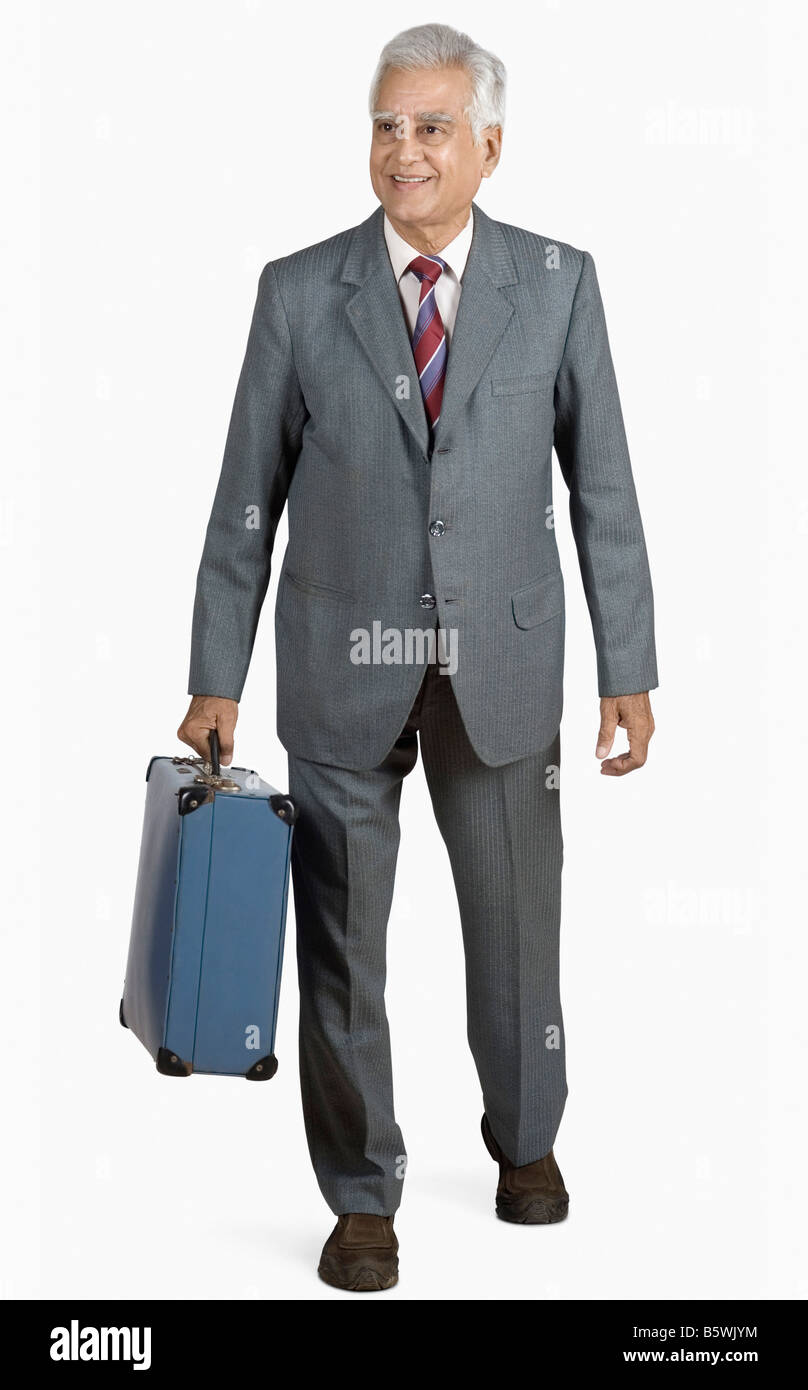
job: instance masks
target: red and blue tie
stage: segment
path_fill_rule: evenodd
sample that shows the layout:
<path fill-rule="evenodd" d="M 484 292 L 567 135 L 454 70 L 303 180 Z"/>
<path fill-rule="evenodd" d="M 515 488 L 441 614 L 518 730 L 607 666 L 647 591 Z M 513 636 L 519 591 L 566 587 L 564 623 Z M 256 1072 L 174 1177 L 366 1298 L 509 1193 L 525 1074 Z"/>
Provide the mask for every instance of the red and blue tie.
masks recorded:
<path fill-rule="evenodd" d="M 444 325 L 436 303 L 435 286 L 447 263 L 439 257 L 419 255 L 407 267 L 421 282 L 419 307 L 412 342 L 413 352 L 430 429 L 430 445 L 434 440 L 434 433 L 441 411 L 447 360 L 447 346 Z"/>

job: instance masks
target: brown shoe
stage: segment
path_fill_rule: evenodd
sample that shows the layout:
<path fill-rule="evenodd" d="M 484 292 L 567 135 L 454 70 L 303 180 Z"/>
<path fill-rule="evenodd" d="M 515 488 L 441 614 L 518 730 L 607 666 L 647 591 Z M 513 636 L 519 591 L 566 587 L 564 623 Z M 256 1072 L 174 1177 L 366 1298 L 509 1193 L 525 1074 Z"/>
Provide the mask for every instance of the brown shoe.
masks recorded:
<path fill-rule="evenodd" d="M 398 1241 L 393 1229 L 394 1215 L 386 1216 L 361 1213 L 349 1213 L 338 1216 L 337 1224 L 323 1247 L 318 1273 L 325 1282 L 335 1287 L 352 1291 L 378 1291 L 387 1289 L 398 1283 Z"/>
<path fill-rule="evenodd" d="M 514 1166 L 496 1143 L 487 1118 L 484 1113 L 481 1124 L 483 1138 L 490 1155 L 499 1163 L 500 1173 L 496 1197 L 496 1214 L 501 1220 L 521 1224 L 551 1224 L 563 1220 L 568 1214 L 569 1197 L 552 1150 L 545 1157 L 523 1166 Z"/>

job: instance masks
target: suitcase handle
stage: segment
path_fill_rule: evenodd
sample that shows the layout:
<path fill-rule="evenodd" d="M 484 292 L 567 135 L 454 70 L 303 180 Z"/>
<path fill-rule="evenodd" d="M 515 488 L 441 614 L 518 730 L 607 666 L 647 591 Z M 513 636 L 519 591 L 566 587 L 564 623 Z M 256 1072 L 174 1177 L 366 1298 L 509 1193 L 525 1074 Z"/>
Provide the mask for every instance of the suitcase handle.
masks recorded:
<path fill-rule="evenodd" d="M 209 743 L 211 771 L 213 776 L 217 777 L 221 777 L 220 762 L 220 744 L 217 729 L 209 729 Z"/>

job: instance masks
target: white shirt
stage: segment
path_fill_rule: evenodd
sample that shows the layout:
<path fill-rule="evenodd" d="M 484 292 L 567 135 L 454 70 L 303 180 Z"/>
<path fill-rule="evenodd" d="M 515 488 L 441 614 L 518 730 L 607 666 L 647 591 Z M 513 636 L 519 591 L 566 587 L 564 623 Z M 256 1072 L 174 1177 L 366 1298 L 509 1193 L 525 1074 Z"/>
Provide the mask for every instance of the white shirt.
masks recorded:
<path fill-rule="evenodd" d="M 448 346 L 450 345 L 461 292 L 461 282 L 471 244 L 473 232 L 473 210 L 464 228 L 445 248 L 436 253 L 448 265 L 437 280 L 435 291 L 437 307 L 443 322 Z M 421 282 L 407 267 L 411 261 L 422 253 L 408 244 L 396 231 L 385 213 L 384 220 L 384 232 L 386 244 L 411 337 L 415 328 L 421 292 Z"/>

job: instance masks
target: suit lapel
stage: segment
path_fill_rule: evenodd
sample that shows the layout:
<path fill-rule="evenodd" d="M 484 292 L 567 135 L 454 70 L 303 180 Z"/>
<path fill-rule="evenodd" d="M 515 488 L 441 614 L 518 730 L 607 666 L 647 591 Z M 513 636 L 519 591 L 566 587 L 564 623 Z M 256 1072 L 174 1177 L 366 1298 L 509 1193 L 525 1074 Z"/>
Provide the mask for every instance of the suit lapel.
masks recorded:
<path fill-rule="evenodd" d="M 367 220 L 355 228 L 343 270 L 343 280 L 361 286 L 347 305 L 347 314 L 383 386 L 425 457 L 429 459 L 429 434 L 427 418 L 417 378 L 409 333 L 384 238 L 384 212 L 380 205 Z M 519 282 L 513 261 L 498 224 L 473 203 L 474 232 L 464 273 L 458 311 L 449 349 L 441 415 L 435 437 L 445 437 L 475 387 L 515 310 L 497 286 Z M 396 385 L 403 375 L 410 379 L 410 398 L 399 398 Z"/>
<path fill-rule="evenodd" d="M 355 229 L 343 272 L 343 279 L 361 285 L 347 305 L 348 316 L 387 394 L 412 434 L 420 450 L 428 457 L 429 434 L 427 418 L 417 377 L 408 329 L 384 238 L 383 209 L 380 205 L 369 218 Z M 401 398 L 398 389 L 402 376 L 409 380 L 409 398 Z"/>
<path fill-rule="evenodd" d="M 436 429 L 436 444 L 449 433 L 487 365 L 514 311 L 513 305 L 497 286 L 518 282 L 518 277 L 498 223 L 489 218 L 473 203 L 474 232 L 466 266 L 463 274 L 457 315 L 448 351 L 446 376 L 440 417 Z"/>

